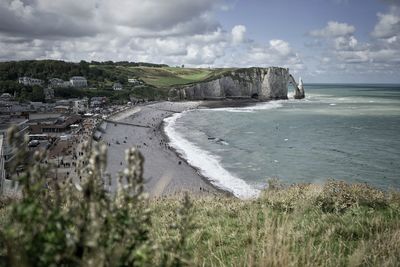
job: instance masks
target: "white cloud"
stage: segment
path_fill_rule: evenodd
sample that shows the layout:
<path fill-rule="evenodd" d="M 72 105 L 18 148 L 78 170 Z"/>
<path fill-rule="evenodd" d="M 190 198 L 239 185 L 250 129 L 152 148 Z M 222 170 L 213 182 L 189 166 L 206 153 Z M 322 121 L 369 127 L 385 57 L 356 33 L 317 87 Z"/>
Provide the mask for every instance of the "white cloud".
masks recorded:
<path fill-rule="evenodd" d="M 232 60 L 236 60 L 237 62 L 241 62 L 242 66 L 250 67 L 251 66 L 280 66 L 290 68 L 295 75 L 297 72 L 305 69 L 305 66 L 299 54 L 294 51 L 291 47 L 289 43 L 283 40 L 277 39 L 273 39 L 266 45 L 253 44 L 243 53 L 235 56 Z"/>
<path fill-rule="evenodd" d="M 233 27 L 231 31 L 232 36 L 232 40 L 234 44 L 237 44 L 242 43 L 245 41 L 246 27 L 243 25 L 237 25 Z"/>
<path fill-rule="evenodd" d="M 153 0 L 149 1 L 135 0 L 0 0 L 0 60 L 37 59 L 51 58 L 73 61 L 88 60 L 103 61 L 107 60 L 122 61 L 143 61 L 161 63 L 172 65 L 203 66 L 235 66 L 239 67 L 254 66 L 283 66 L 298 70 L 304 69 L 304 65 L 298 53 L 293 50 L 287 41 L 274 39 L 263 45 L 251 41 L 246 38 L 247 28 L 243 25 L 236 25 L 230 31 L 224 30 L 215 17 L 215 10 L 226 10 L 225 0 Z"/>
<path fill-rule="evenodd" d="M 292 52 L 291 47 L 290 49 L 289 43 L 282 40 L 281 40 L 274 39 L 270 41 L 270 46 L 271 50 L 273 50 L 277 52 L 281 55 L 283 56 L 287 56 L 291 54 Z"/>
<path fill-rule="evenodd" d="M 310 31 L 310 35 L 314 37 L 336 37 L 349 35 L 354 33 L 355 31 L 355 27 L 346 23 L 341 23 L 334 21 L 329 21 L 326 27 L 322 29 Z"/>
<path fill-rule="evenodd" d="M 361 42 L 354 36 L 355 32 L 355 27 L 345 23 L 337 23 L 329 22 L 327 26 L 323 29 L 313 31 L 309 34 L 321 41 L 321 54 L 314 56 L 319 67 L 320 73 L 338 75 L 344 74 L 358 76 L 363 75 L 368 78 L 372 72 L 375 76 L 379 74 L 383 77 L 387 77 L 388 74 L 400 76 L 400 10 L 392 5 L 387 13 L 377 13 L 377 22 L 371 33 L 372 38 L 367 42 Z M 316 75 L 316 70 L 312 72 Z"/>
<path fill-rule="evenodd" d="M 390 13 L 385 14 L 379 13 L 377 14 L 378 18 L 378 22 L 375 26 L 374 29 L 371 34 L 373 37 L 380 38 L 391 38 L 400 34 L 400 15 L 396 13 L 397 9 L 393 7 L 392 7 Z"/>
<path fill-rule="evenodd" d="M 358 43 L 357 39 L 353 36 L 341 36 L 334 39 L 335 49 L 338 50 L 347 50 L 356 48 L 356 47 Z"/>

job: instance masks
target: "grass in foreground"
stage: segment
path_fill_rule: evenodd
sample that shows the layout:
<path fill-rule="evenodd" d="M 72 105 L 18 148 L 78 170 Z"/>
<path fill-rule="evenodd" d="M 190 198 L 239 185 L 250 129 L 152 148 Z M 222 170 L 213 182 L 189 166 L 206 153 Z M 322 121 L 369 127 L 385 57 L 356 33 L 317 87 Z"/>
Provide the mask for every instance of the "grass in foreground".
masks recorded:
<path fill-rule="evenodd" d="M 206 197 L 193 199 L 191 213 L 194 229 L 187 241 L 186 249 L 192 256 L 192 264 L 199 266 L 395 266 L 400 265 L 400 201 L 398 193 L 387 194 L 365 185 L 351 185 L 340 182 L 331 181 L 323 185 L 297 185 L 266 190 L 258 200 L 244 201 L 231 198 Z M 150 203 L 154 214 L 153 221 L 155 230 L 151 232 L 155 240 L 166 240 L 170 238 L 165 227 L 174 221 L 172 214 L 179 204 L 177 200 L 167 198 Z"/>
<path fill-rule="evenodd" d="M 75 185 L 69 181 L 51 184 L 45 189 L 47 169 L 41 163 L 45 156 L 37 154 L 33 163 L 20 181 L 23 186 L 23 197 L 9 205 L 4 204 L 0 210 L 0 253 L 3 265 L 12 266 L 236 266 L 398 266 L 400 262 L 400 194 L 396 192 L 383 192 L 365 185 L 351 185 L 340 182 L 331 181 L 323 185 L 297 185 L 285 187 L 273 182 L 259 199 L 244 201 L 229 197 L 206 196 L 191 199 L 187 196 L 148 199 L 143 191 L 143 160 L 139 152 L 134 150 L 127 150 L 127 166 L 120 175 L 120 185 L 116 195 L 110 195 L 103 191 L 103 174 L 106 164 L 106 146 L 94 145 L 92 150 L 88 145 L 86 163 L 80 168 L 85 177 L 80 185 Z M 10 135 L 16 145 L 25 143 L 22 139 L 11 132 Z M 23 159 L 27 152 L 22 144 L 16 159 Z"/>

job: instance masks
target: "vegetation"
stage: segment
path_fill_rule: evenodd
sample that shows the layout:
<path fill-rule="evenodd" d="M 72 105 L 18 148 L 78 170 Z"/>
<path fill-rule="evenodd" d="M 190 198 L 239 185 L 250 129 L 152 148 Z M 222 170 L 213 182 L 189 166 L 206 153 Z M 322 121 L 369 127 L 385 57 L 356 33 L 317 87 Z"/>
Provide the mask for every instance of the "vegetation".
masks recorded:
<path fill-rule="evenodd" d="M 126 102 L 129 96 L 140 98 L 146 98 L 151 100 L 165 98 L 167 94 L 164 90 L 159 90 L 150 84 L 144 84 L 138 87 L 128 83 L 128 78 L 139 78 L 133 72 L 122 71 L 131 67 L 160 69 L 168 66 L 149 63 L 119 62 L 93 62 L 89 63 L 84 61 L 78 63 L 50 60 L 42 60 L 40 61 L 33 60 L 29 61 L 22 61 L 0 62 L 0 94 L 5 93 L 16 94 L 18 100 L 22 101 L 26 100 L 35 101 L 44 101 L 43 88 L 39 86 L 25 86 L 17 82 L 18 78 L 24 76 L 29 76 L 47 81 L 51 78 L 59 78 L 64 80 L 68 80 L 73 76 L 85 76 L 88 80 L 90 89 L 62 88 L 56 88 L 55 93 L 55 98 L 61 98 L 101 96 L 107 96 L 113 101 L 117 102 L 122 100 Z M 112 86 L 116 81 L 124 85 L 124 92 L 116 92 L 112 90 Z"/>
<path fill-rule="evenodd" d="M 119 174 L 118 189 L 115 195 L 104 192 L 103 177 L 106 164 L 106 146 L 99 144 L 87 145 L 87 157 L 82 161 L 80 169 L 83 176 L 81 185 L 74 185 L 71 181 L 55 182 L 46 185 L 46 166 L 41 164 L 45 156 L 37 153 L 31 167 L 25 172 L 20 181 L 23 186 L 23 195 L 21 199 L 8 205 L 4 204 L 0 210 L 0 252 L 3 265 L 13 266 L 224 266 L 398 266 L 400 261 L 400 192 L 384 192 L 364 184 L 348 184 L 331 180 L 324 185 L 294 185 L 287 187 L 273 181 L 258 199 L 246 201 L 224 196 L 181 197 L 173 196 L 150 200 L 143 191 L 143 158 L 137 150 L 129 149 L 126 155 L 128 166 Z M 26 157 L 25 140 L 11 131 L 9 135 L 15 146 L 21 145 L 16 163 Z"/>
<path fill-rule="evenodd" d="M 44 100 L 44 96 L 38 97 L 37 89 L 31 87 L 18 84 L 18 77 L 27 76 L 40 79 L 46 81 L 51 78 L 58 78 L 66 80 L 73 76 L 85 76 L 88 80 L 90 90 L 83 89 L 63 88 L 57 88 L 55 92 L 55 97 L 62 98 L 89 96 L 95 95 L 98 96 L 112 96 L 116 101 L 121 100 L 127 100 L 126 95 L 130 95 L 137 98 L 158 99 L 165 99 L 168 94 L 168 90 L 173 86 L 196 83 L 197 82 L 209 80 L 220 77 L 233 69 L 218 69 L 171 67 L 163 64 L 124 62 L 114 62 L 110 61 L 102 62 L 90 62 L 83 61 L 76 63 L 52 60 L 31 60 L 29 61 L 22 61 L 0 62 L 0 94 L 3 93 L 17 94 L 19 100 L 23 100 L 40 101 Z M 120 93 L 112 91 L 112 85 L 117 82 L 123 85 L 125 93 L 121 95 Z M 135 78 L 143 83 L 138 86 L 127 82 L 131 78 Z"/>

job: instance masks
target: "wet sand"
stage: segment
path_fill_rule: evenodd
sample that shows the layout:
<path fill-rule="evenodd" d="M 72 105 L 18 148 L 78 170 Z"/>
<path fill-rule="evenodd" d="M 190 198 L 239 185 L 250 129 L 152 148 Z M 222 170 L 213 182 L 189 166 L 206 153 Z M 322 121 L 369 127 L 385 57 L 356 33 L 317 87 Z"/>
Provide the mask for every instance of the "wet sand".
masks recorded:
<path fill-rule="evenodd" d="M 107 172 L 116 177 L 117 173 L 122 170 L 125 165 L 125 150 L 131 147 L 135 147 L 139 149 L 145 158 L 144 168 L 145 186 L 145 190 L 153 197 L 168 195 L 179 194 L 186 192 L 193 194 L 229 194 L 211 185 L 206 178 L 200 175 L 197 170 L 188 164 L 182 159 L 178 155 L 173 149 L 169 147 L 167 138 L 163 131 L 163 119 L 172 115 L 177 112 L 181 112 L 185 110 L 197 108 L 205 103 L 199 102 L 159 102 L 151 104 L 138 106 L 118 114 L 109 119 L 120 123 L 108 123 L 106 131 L 103 136 L 103 141 L 110 144 L 108 152 L 108 163 Z M 115 183 L 111 186 L 110 190 L 115 190 L 116 185 Z"/>

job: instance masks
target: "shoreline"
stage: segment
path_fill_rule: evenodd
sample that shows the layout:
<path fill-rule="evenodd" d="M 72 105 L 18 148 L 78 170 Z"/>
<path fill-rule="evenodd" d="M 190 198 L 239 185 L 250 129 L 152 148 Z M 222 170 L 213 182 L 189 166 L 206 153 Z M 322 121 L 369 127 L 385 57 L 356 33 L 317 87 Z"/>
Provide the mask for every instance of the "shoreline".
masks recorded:
<path fill-rule="evenodd" d="M 151 197 L 159 197 L 187 192 L 193 195 L 222 195 L 235 197 L 231 190 L 219 187 L 213 183 L 211 179 L 202 174 L 200 169 L 188 163 L 181 153 L 169 145 L 170 139 L 165 131 L 165 119 L 170 117 L 177 113 L 181 113 L 188 110 L 208 108 L 243 107 L 250 106 L 263 102 L 252 99 L 248 100 L 195 101 L 174 102 L 162 101 L 149 103 L 126 109 L 120 113 L 114 114 L 112 119 L 122 124 L 115 124 L 109 123 L 102 140 L 109 145 L 108 161 L 110 166 L 107 167 L 107 172 L 115 177 L 120 169 L 125 166 L 124 150 L 129 147 L 136 147 L 143 155 L 145 159 L 144 169 L 145 189 Z M 150 126 L 147 128 L 139 128 L 132 125 L 135 123 Z M 109 189 L 113 191 L 116 185 L 112 184 Z"/>
<path fill-rule="evenodd" d="M 233 193 L 234 192 L 229 191 L 226 189 L 221 188 L 213 184 L 209 178 L 202 174 L 200 169 L 195 166 L 191 165 L 185 157 L 178 151 L 174 147 L 170 146 L 169 149 L 175 153 L 178 158 L 182 160 L 182 162 L 190 167 L 194 170 L 196 171 L 196 172 L 203 181 L 213 187 L 218 191 L 218 193 L 231 197 L 235 197 Z M 169 115 L 171 116 L 164 117 L 163 122 L 159 125 L 159 129 L 158 130 L 163 137 L 170 143 L 171 141 L 165 130 L 165 122 L 164 120 L 174 115 L 174 114 Z M 198 109 L 198 106 L 197 108 L 194 109 Z"/>

